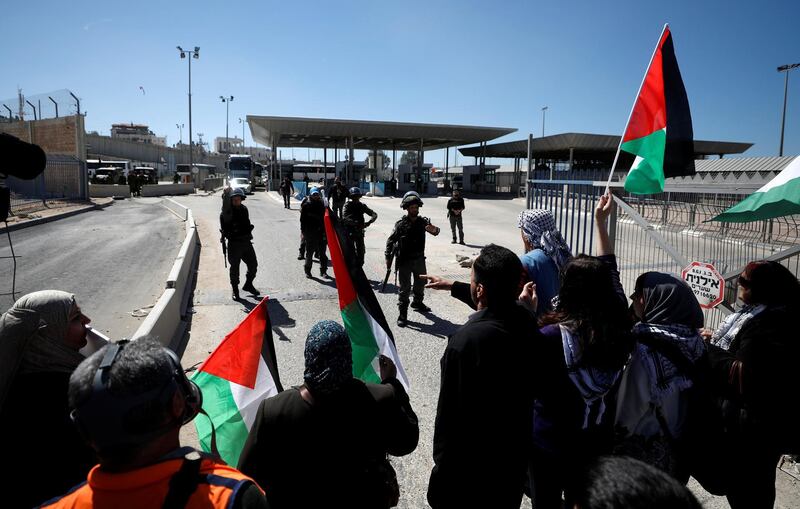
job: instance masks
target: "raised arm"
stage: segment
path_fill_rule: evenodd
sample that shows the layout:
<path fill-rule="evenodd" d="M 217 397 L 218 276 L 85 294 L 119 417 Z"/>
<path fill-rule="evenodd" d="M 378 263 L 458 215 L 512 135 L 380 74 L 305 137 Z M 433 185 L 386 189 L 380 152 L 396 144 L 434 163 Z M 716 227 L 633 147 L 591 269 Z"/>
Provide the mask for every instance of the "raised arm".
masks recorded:
<path fill-rule="evenodd" d="M 597 256 L 610 255 L 614 254 L 614 250 L 609 238 L 608 231 L 608 219 L 615 206 L 615 204 L 612 196 L 608 190 L 598 201 L 594 212 L 595 218 L 595 223 L 596 237 L 598 242 L 597 251 Z"/>

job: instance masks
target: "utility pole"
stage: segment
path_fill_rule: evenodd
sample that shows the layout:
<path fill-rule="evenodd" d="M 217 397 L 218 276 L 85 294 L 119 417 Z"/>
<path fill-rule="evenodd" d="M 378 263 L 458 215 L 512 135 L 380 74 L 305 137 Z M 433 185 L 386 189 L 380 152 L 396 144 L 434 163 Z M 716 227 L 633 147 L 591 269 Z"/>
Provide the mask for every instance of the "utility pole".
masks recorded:
<path fill-rule="evenodd" d="M 230 149 L 228 129 L 229 129 L 229 103 L 235 99 L 232 95 L 228 97 L 220 96 L 221 101 L 226 104 L 226 152 L 231 153 Z"/>
<path fill-rule="evenodd" d="M 192 59 L 199 59 L 199 47 L 195 45 L 194 50 L 183 50 L 180 46 L 176 46 L 180 53 L 180 58 L 187 58 L 188 54 L 188 89 L 189 111 L 189 165 L 190 173 L 193 168 L 193 151 L 192 128 L 192 104 L 191 81 L 191 63 Z"/>
<path fill-rule="evenodd" d="M 800 67 L 800 63 L 795 63 L 781 66 L 777 68 L 777 72 L 784 72 L 785 74 L 784 100 L 783 105 L 783 110 L 781 126 L 781 130 L 779 152 L 779 156 L 783 156 L 785 122 L 787 105 L 788 85 L 789 71 L 795 68 Z"/>
<path fill-rule="evenodd" d="M 545 135 L 545 121 L 546 111 L 548 110 L 548 106 L 546 106 L 541 108 L 542 114 L 542 137 L 546 136 Z"/>

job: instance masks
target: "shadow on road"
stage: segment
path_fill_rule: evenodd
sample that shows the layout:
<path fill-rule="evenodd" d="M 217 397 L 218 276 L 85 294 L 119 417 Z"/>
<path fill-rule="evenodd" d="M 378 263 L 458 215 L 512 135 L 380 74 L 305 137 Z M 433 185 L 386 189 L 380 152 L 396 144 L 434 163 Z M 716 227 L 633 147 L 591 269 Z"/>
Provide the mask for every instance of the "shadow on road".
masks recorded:
<path fill-rule="evenodd" d="M 278 336 L 279 340 L 284 341 L 292 341 L 283 333 L 282 328 L 291 328 L 295 327 L 296 323 L 294 319 L 290 317 L 288 312 L 278 299 L 269 299 L 267 302 L 267 307 L 269 314 L 273 332 Z"/>
<path fill-rule="evenodd" d="M 441 318 L 430 312 L 426 313 L 420 313 L 409 310 L 406 328 L 438 337 L 447 339 L 450 334 L 454 333 L 459 326 L 451 321 Z M 434 323 L 429 324 L 425 324 L 414 321 L 416 315 L 420 314 Z"/>

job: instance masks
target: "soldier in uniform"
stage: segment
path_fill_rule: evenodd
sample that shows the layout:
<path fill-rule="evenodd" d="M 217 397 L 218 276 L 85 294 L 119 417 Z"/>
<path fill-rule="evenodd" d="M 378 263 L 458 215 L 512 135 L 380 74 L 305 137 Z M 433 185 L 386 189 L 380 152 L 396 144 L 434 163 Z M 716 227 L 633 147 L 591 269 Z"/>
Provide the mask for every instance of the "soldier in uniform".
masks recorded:
<path fill-rule="evenodd" d="M 401 207 L 408 212 L 396 223 L 392 233 L 387 240 L 385 255 L 388 269 L 391 265 L 393 256 L 396 257 L 396 268 L 399 273 L 400 288 L 398 305 L 399 309 L 398 326 L 405 327 L 407 323 L 407 313 L 412 285 L 411 276 L 414 275 L 413 288 L 413 301 L 411 307 L 420 312 L 426 312 L 431 310 L 423 302 L 425 281 L 419 276 L 427 273 L 424 255 L 426 232 L 435 236 L 440 232 L 439 228 L 431 224 L 429 219 L 419 215 L 419 209 L 423 204 L 419 194 L 413 191 L 409 191 L 404 196 L 401 203 Z"/>
<path fill-rule="evenodd" d="M 284 201 L 284 208 L 290 209 L 290 198 L 292 194 L 292 184 L 288 176 L 283 179 L 280 185 L 279 189 Z"/>
<path fill-rule="evenodd" d="M 312 257 L 316 253 L 320 261 L 320 276 L 324 278 L 328 277 L 327 271 L 326 240 L 324 222 L 324 216 L 326 208 L 322 200 L 319 190 L 315 188 L 311 192 L 309 200 L 302 205 L 300 216 L 301 231 L 305 244 L 305 264 L 304 266 L 306 277 L 311 278 Z"/>
<path fill-rule="evenodd" d="M 221 234 L 228 242 L 228 260 L 230 267 L 230 281 L 232 288 L 232 300 L 239 300 L 239 283 L 240 261 L 244 261 L 247 268 L 245 283 L 241 289 L 255 295 L 259 295 L 259 291 L 252 285 L 257 271 L 257 259 L 252 243 L 252 231 L 255 227 L 250 223 L 248 210 L 241 202 L 246 198 L 244 191 L 239 187 L 230 192 L 230 211 L 221 213 L 220 216 Z"/>
<path fill-rule="evenodd" d="M 452 243 L 456 244 L 456 228 L 458 228 L 459 237 L 460 239 L 459 243 L 464 245 L 464 239 L 462 213 L 465 207 L 464 201 L 462 197 L 459 189 L 453 189 L 452 197 L 448 200 L 447 207 L 448 212 L 447 216 L 449 220 L 452 233 Z"/>
<path fill-rule="evenodd" d="M 349 195 L 347 188 L 343 185 L 339 176 L 336 176 L 334 186 L 332 186 L 329 192 L 329 197 L 332 203 L 334 212 L 336 213 L 337 217 L 341 219 L 343 216 L 343 208 Z"/>
<path fill-rule="evenodd" d="M 352 187 L 349 192 L 351 200 L 345 205 L 342 218 L 342 222 L 346 228 L 349 239 L 353 247 L 356 256 L 354 262 L 359 267 L 363 267 L 365 255 L 364 229 L 377 220 L 377 214 L 366 205 L 360 201 L 362 194 L 361 188 L 356 187 Z M 364 221 L 364 214 L 370 215 L 371 219 L 367 222 Z"/>
<path fill-rule="evenodd" d="M 130 172 L 128 178 L 128 184 L 131 197 L 137 196 L 136 195 L 138 187 L 138 183 L 134 172 Z"/>

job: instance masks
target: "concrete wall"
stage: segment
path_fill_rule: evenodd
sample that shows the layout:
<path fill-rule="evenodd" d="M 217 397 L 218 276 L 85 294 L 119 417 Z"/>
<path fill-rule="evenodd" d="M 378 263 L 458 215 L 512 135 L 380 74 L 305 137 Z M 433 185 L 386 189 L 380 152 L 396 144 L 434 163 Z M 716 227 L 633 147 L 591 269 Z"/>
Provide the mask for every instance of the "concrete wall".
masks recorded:
<path fill-rule="evenodd" d="M 105 136 L 91 134 L 86 136 L 86 142 L 89 146 L 88 152 L 93 160 L 101 155 L 103 159 L 121 159 L 148 163 L 161 169 L 163 168 L 162 158 L 164 160 L 169 171 L 173 173 L 177 164 L 189 164 L 189 155 L 187 150 L 148 144 L 140 143 L 117 139 Z M 206 154 L 204 157 L 196 153 L 193 162 L 200 164 L 210 164 L 216 166 L 218 173 L 223 173 L 227 156 Z"/>
<path fill-rule="evenodd" d="M 130 196 L 129 186 L 125 185 L 94 184 L 93 184 L 89 184 L 89 196 L 93 198 L 123 196 Z"/>
<path fill-rule="evenodd" d="M 23 121 L 7 123 L 0 123 L 0 132 L 4 132 L 19 138 L 24 141 L 39 145 L 48 154 L 59 154 L 73 156 L 82 161 L 86 161 L 84 122 L 83 116 L 74 115 L 65 117 L 32 121 Z"/>
<path fill-rule="evenodd" d="M 162 184 L 160 185 L 146 185 L 142 186 L 141 194 L 144 197 L 165 196 L 170 195 L 186 195 L 194 193 L 194 184 Z"/>

